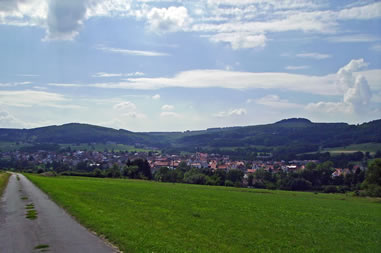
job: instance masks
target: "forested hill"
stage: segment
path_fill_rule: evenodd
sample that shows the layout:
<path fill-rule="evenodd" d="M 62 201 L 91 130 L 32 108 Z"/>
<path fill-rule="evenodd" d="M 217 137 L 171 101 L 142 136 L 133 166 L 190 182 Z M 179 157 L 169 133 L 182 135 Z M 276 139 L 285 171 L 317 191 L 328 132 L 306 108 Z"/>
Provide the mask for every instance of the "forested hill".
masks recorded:
<path fill-rule="evenodd" d="M 215 128 L 199 131 L 173 132 L 149 132 L 143 133 L 120 130 L 85 124 L 72 123 L 59 126 L 52 126 L 30 129 L 0 129 L 0 142 L 54 143 L 58 144 L 71 143 L 100 143 L 113 142 L 133 145 L 137 143 L 174 151 L 215 150 L 230 148 L 242 148 L 265 147 L 292 150 L 296 152 L 304 152 L 315 151 L 323 147 L 332 147 L 371 142 L 381 143 L 381 119 L 357 125 L 351 125 L 344 123 L 314 123 L 306 119 L 294 118 L 279 121 L 273 124 L 239 127 Z"/>

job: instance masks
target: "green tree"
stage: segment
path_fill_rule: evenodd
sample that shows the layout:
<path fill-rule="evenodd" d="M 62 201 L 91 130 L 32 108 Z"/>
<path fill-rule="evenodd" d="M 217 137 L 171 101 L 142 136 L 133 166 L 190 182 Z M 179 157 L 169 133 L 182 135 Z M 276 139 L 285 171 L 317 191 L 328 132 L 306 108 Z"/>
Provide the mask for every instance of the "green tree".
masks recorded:
<path fill-rule="evenodd" d="M 381 197 L 381 159 L 375 159 L 370 165 L 367 171 L 366 172 L 366 176 L 365 180 L 362 185 L 363 187 L 366 191 L 367 195 L 377 197 Z"/>
<path fill-rule="evenodd" d="M 241 182 L 244 175 L 244 174 L 241 170 L 233 169 L 231 170 L 229 170 L 227 174 L 227 180 L 229 180 L 234 183 L 239 182 Z"/>

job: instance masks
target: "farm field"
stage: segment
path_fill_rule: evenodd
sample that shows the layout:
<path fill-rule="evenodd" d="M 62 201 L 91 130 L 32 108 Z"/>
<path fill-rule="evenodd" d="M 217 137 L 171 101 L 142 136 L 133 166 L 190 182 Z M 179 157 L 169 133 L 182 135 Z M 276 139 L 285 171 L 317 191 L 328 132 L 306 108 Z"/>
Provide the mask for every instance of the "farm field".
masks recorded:
<path fill-rule="evenodd" d="M 332 148 L 327 148 L 322 150 L 321 152 L 329 152 L 332 154 L 351 153 L 357 152 L 360 151 L 365 152 L 369 152 L 373 155 L 375 153 L 379 150 L 381 150 L 381 144 L 379 143 L 366 143 L 362 144 L 353 144 L 348 146 Z"/>
<path fill-rule="evenodd" d="M 101 151 L 101 152 L 106 150 L 110 151 L 121 152 L 129 151 L 127 152 L 148 152 L 152 150 L 150 150 L 142 148 L 137 148 L 133 146 L 129 145 L 121 144 L 103 144 L 99 143 L 93 144 L 84 143 L 80 144 L 60 144 L 61 147 L 64 148 L 70 147 L 73 150 L 92 151 L 92 150 L 97 151 Z"/>
<path fill-rule="evenodd" d="M 380 199 L 355 198 L 341 194 L 334 195 L 299 192 L 275 191 L 165 183 L 120 179 L 108 179 L 73 177 L 46 177 L 28 174 L 28 178 L 47 193 L 85 226 L 103 235 L 110 241 L 118 246 L 124 252 L 281 252 L 377 252 L 381 247 L 381 204 Z"/>
<path fill-rule="evenodd" d="M 2 193 L 6 186 L 8 181 L 8 179 L 10 176 L 10 174 L 9 173 L 5 173 L 0 171 L 0 195 L 1 197 Z"/>
<path fill-rule="evenodd" d="M 6 142 L 0 141 L 0 150 L 4 152 L 6 152 L 18 150 L 22 148 L 31 146 L 33 145 L 25 143 L 19 142 Z"/>

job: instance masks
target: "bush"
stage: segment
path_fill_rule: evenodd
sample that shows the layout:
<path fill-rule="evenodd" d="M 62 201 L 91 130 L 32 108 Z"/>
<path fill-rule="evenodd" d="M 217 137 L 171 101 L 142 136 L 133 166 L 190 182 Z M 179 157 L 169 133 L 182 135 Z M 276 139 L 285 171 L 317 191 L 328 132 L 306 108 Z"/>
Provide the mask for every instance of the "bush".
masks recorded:
<path fill-rule="evenodd" d="M 381 197 L 381 186 L 374 184 L 369 184 L 368 186 L 367 184 L 366 192 L 365 192 L 367 196 L 374 197 Z"/>
<path fill-rule="evenodd" d="M 229 187 L 233 187 L 234 185 L 234 183 L 230 180 L 225 180 L 225 186 Z"/>
<path fill-rule="evenodd" d="M 333 185 L 327 185 L 329 186 L 325 186 L 323 192 L 326 193 L 336 193 L 337 191 L 337 187 Z"/>
<path fill-rule="evenodd" d="M 337 190 L 339 191 L 337 192 L 344 193 L 345 193 L 351 190 L 350 187 L 343 185 L 345 186 L 338 186 Z"/>
<path fill-rule="evenodd" d="M 266 187 L 266 185 L 261 181 L 254 181 L 256 182 L 252 185 L 256 188 L 265 189 Z"/>
<path fill-rule="evenodd" d="M 200 173 L 196 173 L 196 174 L 187 175 L 184 179 L 184 180 L 186 183 L 195 184 L 202 184 L 202 185 L 206 183 L 206 176 L 204 174 Z"/>
<path fill-rule="evenodd" d="M 310 190 L 312 186 L 312 183 L 309 181 L 302 178 L 295 178 L 291 183 L 291 190 L 300 191 Z"/>

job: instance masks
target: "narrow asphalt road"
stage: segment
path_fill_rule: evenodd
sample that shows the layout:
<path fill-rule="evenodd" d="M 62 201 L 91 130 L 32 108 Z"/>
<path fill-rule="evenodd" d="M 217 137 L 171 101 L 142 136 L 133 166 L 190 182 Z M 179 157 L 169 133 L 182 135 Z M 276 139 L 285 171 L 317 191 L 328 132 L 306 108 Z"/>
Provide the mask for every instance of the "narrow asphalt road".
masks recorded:
<path fill-rule="evenodd" d="M 8 185 L 0 201 L 0 253 L 29 253 L 47 251 L 45 252 L 96 253 L 101 253 L 116 252 L 112 248 L 107 245 L 99 238 L 90 232 L 76 221 L 61 208 L 48 198 L 48 196 L 39 189 L 21 174 L 14 174 L 10 177 Z M 37 219 L 28 219 L 26 215 L 29 209 L 37 212 Z"/>

